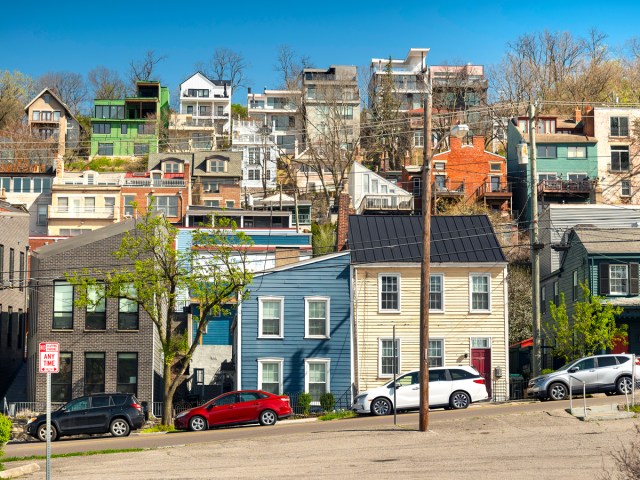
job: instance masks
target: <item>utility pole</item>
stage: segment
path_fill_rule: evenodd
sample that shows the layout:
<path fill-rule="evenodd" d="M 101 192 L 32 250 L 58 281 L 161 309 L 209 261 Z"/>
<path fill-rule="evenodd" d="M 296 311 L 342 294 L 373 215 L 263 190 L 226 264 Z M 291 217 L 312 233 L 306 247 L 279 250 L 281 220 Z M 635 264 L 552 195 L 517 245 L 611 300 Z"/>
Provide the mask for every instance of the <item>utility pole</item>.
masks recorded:
<path fill-rule="evenodd" d="M 539 257 L 540 245 L 538 239 L 538 224 L 537 175 L 536 158 L 537 154 L 536 145 L 536 108 L 535 104 L 530 104 L 529 109 L 529 124 L 530 150 L 529 154 L 530 170 L 530 193 L 531 215 L 530 252 L 532 263 L 532 303 L 533 333 L 533 375 L 536 376 L 540 375 L 542 367 L 541 356 L 541 342 L 542 338 L 541 331 L 540 306 L 540 262 Z"/>
<path fill-rule="evenodd" d="M 428 394 L 429 386 L 428 355 L 429 333 L 429 302 L 430 280 L 430 236 L 431 214 L 431 170 L 432 148 L 432 127 L 431 123 L 432 111 L 432 97 L 430 72 L 427 72 L 427 89 L 423 112 L 424 142 L 422 179 L 422 218 L 423 222 L 422 243 L 422 253 L 420 283 L 420 360 L 420 405 L 419 428 L 420 432 L 427 432 L 429 424 L 429 399 Z"/>

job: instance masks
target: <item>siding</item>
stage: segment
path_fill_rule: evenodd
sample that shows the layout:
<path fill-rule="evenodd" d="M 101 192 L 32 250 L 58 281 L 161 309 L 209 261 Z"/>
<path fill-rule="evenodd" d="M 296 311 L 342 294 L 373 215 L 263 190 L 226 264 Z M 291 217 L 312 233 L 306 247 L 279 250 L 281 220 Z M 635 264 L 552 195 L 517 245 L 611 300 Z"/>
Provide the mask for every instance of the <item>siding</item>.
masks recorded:
<path fill-rule="evenodd" d="M 396 324 L 396 335 L 400 340 L 400 370 L 403 372 L 419 368 L 420 281 L 420 267 L 390 268 L 356 267 L 357 282 L 355 288 L 354 321 L 356 325 L 358 361 L 357 366 L 358 390 L 362 391 L 379 385 L 388 379 L 379 376 L 379 338 L 392 338 L 392 326 Z M 505 269 L 501 266 L 490 266 L 474 268 L 455 266 L 432 265 L 431 274 L 444 274 L 444 313 L 430 313 L 429 338 L 444 339 L 444 365 L 470 365 L 471 359 L 464 357 L 465 352 L 470 352 L 470 337 L 490 337 L 492 344 L 492 368 L 502 366 L 504 377 L 508 378 L 505 335 L 505 317 L 506 299 L 504 295 Z M 378 273 L 399 273 L 401 277 L 401 314 L 378 313 Z M 469 313 L 469 273 L 487 273 L 491 275 L 490 297 L 491 313 Z"/>
<path fill-rule="evenodd" d="M 241 318 L 241 357 L 240 374 L 243 388 L 258 388 L 258 358 L 283 358 L 283 392 L 295 393 L 304 391 L 304 380 L 305 358 L 330 358 L 330 390 L 337 398 L 351 388 L 350 331 L 350 289 L 349 268 L 350 256 L 346 255 L 330 256 L 326 259 L 257 277 L 249 288 L 250 297 L 242 303 Z M 284 339 L 258 339 L 258 298 L 267 296 L 284 297 Z M 330 339 L 305 339 L 305 297 L 320 296 L 330 297 Z"/>

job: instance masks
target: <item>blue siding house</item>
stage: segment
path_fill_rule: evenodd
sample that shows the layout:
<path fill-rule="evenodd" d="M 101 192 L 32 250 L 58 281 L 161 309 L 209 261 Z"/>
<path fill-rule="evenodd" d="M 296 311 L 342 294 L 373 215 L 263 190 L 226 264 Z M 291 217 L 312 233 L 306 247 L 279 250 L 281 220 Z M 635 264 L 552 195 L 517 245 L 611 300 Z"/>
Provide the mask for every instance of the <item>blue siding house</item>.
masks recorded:
<path fill-rule="evenodd" d="M 249 297 L 240 304 L 235 332 L 237 381 L 237 389 L 260 389 L 280 394 L 310 393 L 314 402 L 318 402 L 323 393 L 331 392 L 341 404 L 349 401 L 352 382 L 351 351 L 351 317 L 350 258 L 349 252 L 328 255 L 272 269 L 256 276 L 249 288 Z"/>

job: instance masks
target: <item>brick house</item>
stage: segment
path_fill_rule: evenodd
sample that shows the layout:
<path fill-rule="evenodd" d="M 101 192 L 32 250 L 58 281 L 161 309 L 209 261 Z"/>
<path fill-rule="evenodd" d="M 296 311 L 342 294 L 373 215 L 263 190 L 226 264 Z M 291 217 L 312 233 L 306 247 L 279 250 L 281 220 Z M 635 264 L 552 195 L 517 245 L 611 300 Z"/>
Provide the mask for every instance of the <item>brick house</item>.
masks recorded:
<path fill-rule="evenodd" d="M 202 205 L 211 207 L 240 208 L 242 170 L 242 152 L 213 151 L 211 152 L 197 152 L 193 154 L 193 165 L 192 170 L 193 182 L 192 205 Z"/>
<path fill-rule="evenodd" d="M 23 357 L 26 322 L 26 289 L 29 224 L 29 214 L 26 208 L 0 201 L 0 366 L 0 397 L 4 396 L 11 382 L 23 363 Z"/>
<path fill-rule="evenodd" d="M 73 286 L 65 280 L 64 274 L 79 271 L 91 265 L 98 265 L 103 269 L 116 268 L 128 260 L 118 260 L 112 253 L 120 247 L 123 236 L 135 227 L 135 220 L 126 220 L 85 234 L 40 247 L 32 255 L 31 288 L 27 370 L 27 394 L 29 401 L 44 401 L 46 397 L 46 376 L 38 374 L 38 343 L 44 341 L 60 342 L 61 349 L 61 372 L 52 376 L 52 401 L 60 402 L 92 392 L 134 392 L 141 401 L 153 402 L 161 397 L 162 369 L 162 356 L 156 329 L 146 312 L 127 300 L 109 298 L 92 308 L 79 308 L 73 302 L 79 297 Z"/>
<path fill-rule="evenodd" d="M 447 151 L 434 155 L 432 159 L 432 191 L 434 208 L 438 209 L 438 204 L 460 201 L 473 201 L 481 203 L 492 210 L 503 212 L 510 212 L 512 195 L 510 185 L 507 180 L 506 161 L 504 157 L 484 150 L 484 136 L 474 136 L 471 144 L 463 144 L 460 138 L 450 137 L 450 147 Z M 401 186 L 414 195 L 414 211 L 421 211 L 422 199 L 421 166 L 408 166 L 403 168 Z"/>

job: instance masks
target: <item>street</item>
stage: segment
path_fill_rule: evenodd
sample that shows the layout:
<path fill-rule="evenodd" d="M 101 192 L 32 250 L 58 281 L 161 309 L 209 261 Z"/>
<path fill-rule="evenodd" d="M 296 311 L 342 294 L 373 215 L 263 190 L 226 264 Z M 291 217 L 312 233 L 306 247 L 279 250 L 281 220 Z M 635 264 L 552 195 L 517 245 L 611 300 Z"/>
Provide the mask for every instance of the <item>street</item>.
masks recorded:
<path fill-rule="evenodd" d="M 393 473 L 403 478 L 509 478 L 535 476 L 542 478 L 595 478 L 604 466 L 611 467 L 610 451 L 635 437 L 635 419 L 604 422 L 581 422 L 564 412 L 569 402 L 531 403 L 475 406 L 463 411 L 434 411 L 430 413 L 430 431 L 425 434 L 417 431 L 417 412 L 398 415 L 398 427 L 393 427 L 393 417 L 366 417 L 330 422 L 281 422 L 274 427 L 245 427 L 221 429 L 198 433 L 184 432 L 161 435 L 133 435 L 126 440 L 108 437 L 78 440 L 64 440 L 54 443 L 53 453 L 122 448 L 152 448 L 148 451 L 86 457 L 58 458 L 52 460 L 52 478 L 79 479 L 91 474 L 91 478 L 223 478 L 291 478 L 306 475 L 348 478 L 367 474 L 376 477 Z M 44 445 L 40 443 L 8 444 L 5 455 L 44 455 Z M 589 405 L 611 404 L 611 398 L 603 397 L 588 399 Z M 28 478 L 36 479 L 45 478 L 42 471 Z"/>

